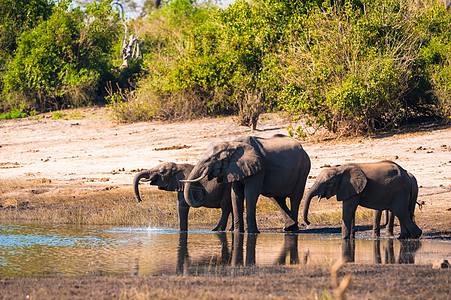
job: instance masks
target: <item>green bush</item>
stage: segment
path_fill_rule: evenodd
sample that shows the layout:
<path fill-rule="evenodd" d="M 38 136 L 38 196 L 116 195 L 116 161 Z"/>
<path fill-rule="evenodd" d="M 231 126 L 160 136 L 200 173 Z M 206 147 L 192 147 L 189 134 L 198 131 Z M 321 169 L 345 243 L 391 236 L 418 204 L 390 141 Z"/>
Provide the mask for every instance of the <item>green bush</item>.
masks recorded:
<path fill-rule="evenodd" d="M 334 131 L 363 133 L 398 125 L 402 120 L 421 113 L 423 108 L 418 105 L 420 98 L 426 98 L 427 91 L 423 90 L 418 94 L 417 86 L 422 74 L 419 69 L 420 59 L 419 53 L 426 34 L 416 28 L 416 22 L 425 11 L 412 9 L 411 5 L 393 1 L 377 1 L 366 6 L 364 11 L 348 2 L 341 6 L 328 7 L 310 14 L 307 22 L 299 26 L 304 34 L 283 54 L 285 86 L 281 94 L 281 107 L 295 114 L 307 114 L 318 124 L 323 125 Z"/>
<path fill-rule="evenodd" d="M 117 17 L 111 10 L 110 4 L 106 2 L 90 5 L 85 12 L 78 9 L 70 9 L 63 1 L 54 11 L 50 18 L 31 30 L 25 32 L 20 36 L 14 59 L 8 66 L 3 80 L 4 86 L 4 99 L 9 99 L 8 103 L 2 105 L 13 107 L 22 105 L 29 110 L 35 109 L 42 111 L 58 109 L 69 106 L 80 106 L 88 104 L 93 100 L 100 85 L 104 85 L 106 81 L 111 78 L 111 66 L 112 50 L 120 29 Z"/>

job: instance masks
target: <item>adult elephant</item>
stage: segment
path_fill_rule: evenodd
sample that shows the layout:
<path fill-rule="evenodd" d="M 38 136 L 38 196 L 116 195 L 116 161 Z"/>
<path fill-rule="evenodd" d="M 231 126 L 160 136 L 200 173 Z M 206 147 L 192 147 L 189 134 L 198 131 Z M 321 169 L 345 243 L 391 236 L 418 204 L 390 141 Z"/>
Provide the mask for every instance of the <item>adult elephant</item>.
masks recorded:
<path fill-rule="evenodd" d="M 414 215 L 415 207 L 417 203 L 418 193 L 418 185 L 416 179 L 410 172 L 406 171 L 406 172 L 410 179 L 411 183 L 411 195 L 410 199 L 411 203 L 409 205 L 411 209 L 410 214 L 410 218 L 414 221 L 415 217 Z M 394 225 L 394 214 L 390 211 L 385 209 L 385 218 L 386 232 L 389 237 L 394 235 L 393 229 Z M 380 236 L 380 222 L 383 210 L 376 210 L 374 213 L 373 232 L 375 236 Z"/>
<path fill-rule="evenodd" d="M 190 206 L 185 201 L 183 195 L 183 185 L 179 180 L 186 179 L 195 166 L 188 164 L 177 164 L 170 162 L 165 162 L 149 170 L 143 171 L 136 174 L 133 181 L 134 191 L 139 202 L 142 201 L 139 194 L 139 181 L 149 182 L 152 185 L 156 185 L 160 190 L 171 191 L 177 191 L 179 222 L 179 227 L 182 232 L 188 230 L 188 215 Z M 205 201 L 202 206 L 210 208 L 221 208 L 222 212 L 221 218 L 218 224 L 212 231 L 223 231 L 226 229 L 228 218 L 232 210 L 230 195 L 230 191 L 231 185 L 226 183 L 218 183 L 206 180 L 201 180 L 192 186 L 197 192 L 205 196 Z"/>
<path fill-rule="evenodd" d="M 284 231 L 298 231 L 298 225 L 297 221 L 300 202 L 302 198 L 308 174 L 310 170 L 310 160 L 307 154 L 296 140 L 283 135 L 276 135 L 270 138 L 248 137 L 238 139 L 231 142 L 217 142 L 204 153 L 203 157 L 196 165 L 185 182 L 184 196 L 188 204 L 194 207 L 202 206 L 206 200 L 205 196 L 195 192 L 193 184 L 207 176 L 209 180 L 216 178 L 218 182 L 232 183 L 231 194 L 235 231 L 244 232 L 244 224 L 243 215 L 245 198 L 246 204 L 246 213 L 247 229 L 249 233 L 258 233 L 256 218 L 256 204 L 260 194 L 271 198 L 282 213 L 285 222 Z M 290 198 L 291 210 L 287 208 L 286 197 Z"/>
<path fill-rule="evenodd" d="M 336 194 L 338 201 L 343 201 L 342 214 L 343 225 L 342 226 L 342 237 L 347 239 L 354 236 L 355 232 L 354 228 L 355 214 L 358 205 L 377 210 L 382 210 L 387 209 L 393 212 L 395 216 L 399 219 L 401 228 L 400 239 L 409 238 L 417 238 L 421 236 L 422 232 L 412 219 L 418 188 L 414 191 L 409 173 L 395 163 L 390 161 L 382 161 L 374 163 L 365 163 L 359 164 L 351 163 L 333 167 L 321 171 L 312 187 L 310 188 L 305 197 L 304 212 L 304 221 L 308 226 L 308 210 L 311 199 L 316 196 L 329 198 Z"/>

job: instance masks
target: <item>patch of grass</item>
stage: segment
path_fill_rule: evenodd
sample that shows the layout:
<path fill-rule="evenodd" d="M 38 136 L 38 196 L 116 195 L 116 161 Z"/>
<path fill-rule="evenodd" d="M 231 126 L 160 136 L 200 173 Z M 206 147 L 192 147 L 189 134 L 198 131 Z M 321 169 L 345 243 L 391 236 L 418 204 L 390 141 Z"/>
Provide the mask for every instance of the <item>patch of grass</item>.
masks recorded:
<path fill-rule="evenodd" d="M 53 112 L 52 119 L 54 120 L 63 119 L 66 115 L 66 114 L 59 111 L 55 111 L 57 112 Z"/>
<path fill-rule="evenodd" d="M 28 116 L 35 116 L 36 114 L 36 110 L 34 110 L 29 113 L 28 113 L 22 110 L 24 109 L 19 109 L 15 107 L 13 107 L 10 111 L 3 113 L 0 114 L 0 120 L 3 119 L 9 119 L 24 118 Z"/>
<path fill-rule="evenodd" d="M 342 210 L 341 205 L 334 208 L 323 211 L 319 210 L 320 208 L 315 211 L 309 212 L 309 221 L 314 225 L 340 225 L 342 222 Z M 361 207 L 358 207 L 355 216 L 356 224 L 360 223 L 367 224 L 372 224 L 374 210 L 369 209 Z"/>
<path fill-rule="evenodd" d="M 53 184 L 51 180 L 43 178 L 24 181 L 0 181 L 0 222 L 43 222 L 55 224 L 98 225 L 149 226 L 173 228 L 179 227 L 176 193 L 160 191 L 151 187 L 141 189 L 143 202 L 138 203 L 131 188 L 126 186 L 117 188 L 109 187 L 98 188 L 78 186 L 60 186 Z M 280 230 L 284 224 L 282 216 L 278 209 L 269 198 L 261 197 L 257 205 L 257 223 L 260 230 Z M 309 214 L 309 218 L 313 225 L 341 225 L 341 203 L 324 202 L 318 205 L 313 205 Z M 216 226 L 221 216 L 221 209 L 202 208 L 191 208 L 189 215 L 189 228 L 210 230 Z M 371 224 L 373 217 L 373 211 L 365 208 L 358 208 L 356 215 L 356 223 Z M 233 224 L 230 216 L 228 223 L 228 229 Z M 299 221 L 302 225 L 302 213 L 299 217 Z"/>

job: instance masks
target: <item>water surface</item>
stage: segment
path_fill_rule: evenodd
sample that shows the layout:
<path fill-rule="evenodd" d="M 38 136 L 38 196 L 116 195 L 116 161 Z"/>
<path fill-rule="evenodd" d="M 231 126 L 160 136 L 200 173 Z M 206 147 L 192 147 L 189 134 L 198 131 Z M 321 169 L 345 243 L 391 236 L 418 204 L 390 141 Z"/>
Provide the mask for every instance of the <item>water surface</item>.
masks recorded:
<path fill-rule="evenodd" d="M 394 239 L 358 239 L 347 242 L 342 241 L 340 234 L 292 234 L 276 233 L 248 234 L 218 233 L 207 231 L 192 231 L 184 233 L 169 229 L 139 228 L 55 226 L 30 224 L 0 225 L 0 277 L 37 276 L 78 276 L 101 275 L 119 276 L 136 275 L 216 275 L 230 272 L 231 267 L 239 268 L 244 267 L 298 264 L 302 265 L 321 264 L 328 264 L 342 257 L 351 262 L 367 264 L 393 264 L 397 263 L 420 264 L 431 264 L 438 259 L 449 258 L 451 254 L 451 241 L 421 239 L 423 240 L 401 241 Z"/>

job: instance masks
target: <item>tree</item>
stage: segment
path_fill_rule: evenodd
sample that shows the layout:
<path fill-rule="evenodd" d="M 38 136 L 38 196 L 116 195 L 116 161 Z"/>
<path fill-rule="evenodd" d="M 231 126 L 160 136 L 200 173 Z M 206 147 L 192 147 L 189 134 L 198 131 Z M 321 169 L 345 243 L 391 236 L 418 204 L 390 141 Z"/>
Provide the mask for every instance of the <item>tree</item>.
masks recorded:
<path fill-rule="evenodd" d="M 61 108 L 67 105 L 73 105 L 77 106 L 85 104 L 92 100 L 100 83 L 107 81 L 111 76 L 111 66 L 112 50 L 119 32 L 119 20 L 117 14 L 112 12 L 112 9 L 108 2 L 97 4 L 92 4 L 84 11 L 78 8 L 70 10 L 68 3 L 61 3 L 56 7 L 51 17 L 33 29 L 25 32 L 20 36 L 14 60 L 8 66 L 4 80 L 4 92 L 9 100 L 9 106 L 14 107 L 19 105 L 26 106 L 29 110 L 36 109 L 42 111 Z"/>

